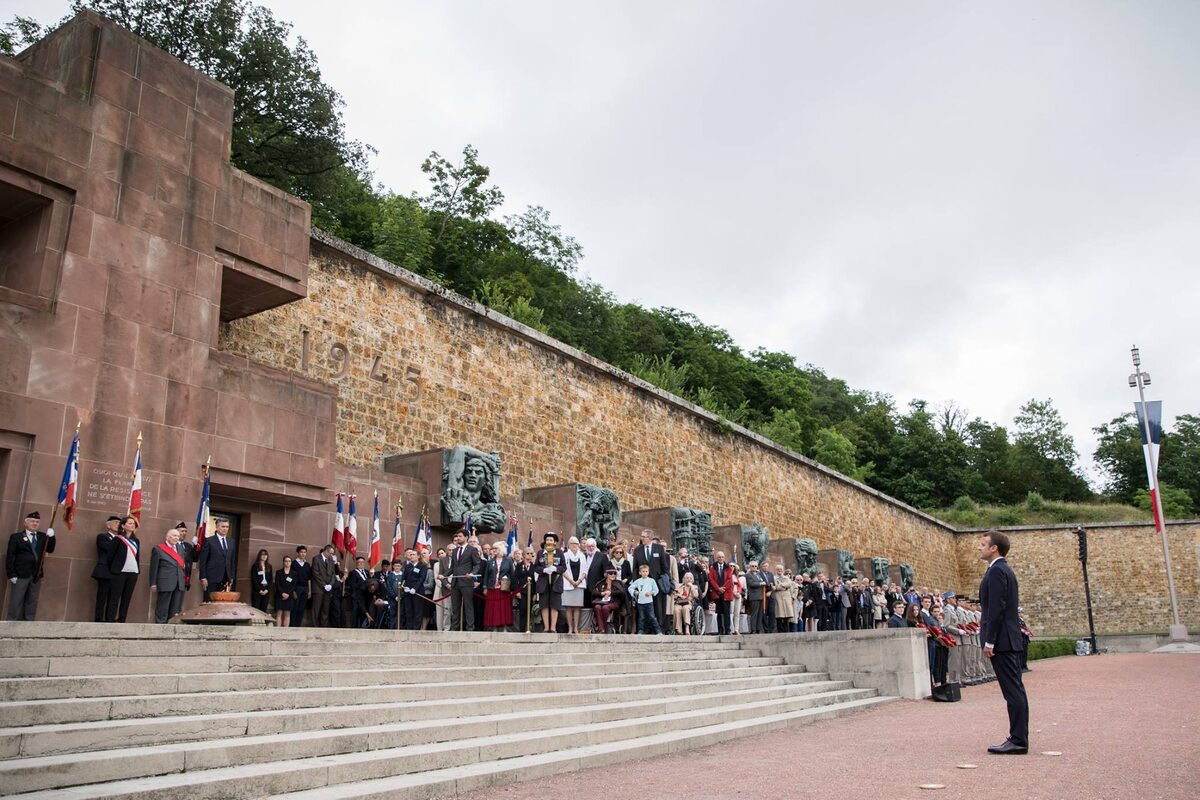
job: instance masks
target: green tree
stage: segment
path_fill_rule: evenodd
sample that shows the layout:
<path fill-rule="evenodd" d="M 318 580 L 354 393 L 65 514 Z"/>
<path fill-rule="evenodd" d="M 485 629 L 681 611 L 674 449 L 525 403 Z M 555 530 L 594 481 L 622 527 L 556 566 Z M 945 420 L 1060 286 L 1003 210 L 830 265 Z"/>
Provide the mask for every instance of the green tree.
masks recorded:
<path fill-rule="evenodd" d="M 1012 457 L 1013 471 L 1026 490 L 1037 491 L 1048 499 L 1081 501 L 1092 498 L 1091 492 L 1077 467 L 1077 455 L 1073 439 L 1066 431 L 1066 424 L 1050 399 L 1044 401 L 1032 399 L 1023 405 L 1014 419 L 1015 439 Z"/>
<path fill-rule="evenodd" d="M 485 186 L 490 176 L 490 168 L 478 162 L 478 151 L 469 144 L 462 149 L 462 163 L 454 163 L 434 151 L 422 162 L 421 169 L 430 180 L 430 192 L 421 200 L 426 209 L 437 218 L 434 237 L 435 245 L 441 242 L 452 222 L 458 219 L 477 221 L 485 219 L 503 203 L 504 194 L 497 186 Z"/>
<path fill-rule="evenodd" d="M 35 19 L 19 16 L 15 16 L 12 20 L 0 26 L 0 54 L 13 56 L 43 36 L 45 32 L 42 25 Z"/>
<path fill-rule="evenodd" d="M 532 305 L 527 297 L 520 296 L 512 297 L 501 287 L 494 282 L 484 281 L 481 285 L 480 290 L 474 294 L 475 301 L 483 304 L 509 317 L 530 327 L 545 333 L 547 329 L 543 322 L 544 311 Z"/>
<path fill-rule="evenodd" d="M 638 377 L 666 391 L 681 397 L 686 393 L 686 386 L 688 375 L 688 367 L 684 365 L 675 365 L 669 357 L 637 355 L 631 360 L 630 371 Z"/>
<path fill-rule="evenodd" d="M 1193 501 L 1187 491 L 1171 486 L 1160 481 L 1159 487 L 1163 510 L 1164 519 L 1187 519 L 1194 516 L 1195 508 Z M 1144 510 L 1153 512 L 1149 489 L 1141 488 L 1135 491 L 1134 505 Z"/>
<path fill-rule="evenodd" d="M 583 253 L 581 245 L 572 237 L 563 233 L 561 227 L 550 222 L 550 213 L 540 206 L 530 206 L 522 214 L 505 217 L 505 223 L 509 230 L 512 242 L 523 248 L 538 261 L 564 273 L 573 274 Z"/>
<path fill-rule="evenodd" d="M 1174 428 L 1164 434 L 1161 450 L 1160 479 L 1187 493 L 1194 504 L 1200 504 L 1200 416 L 1188 414 L 1181 414 L 1176 419 Z"/>
<path fill-rule="evenodd" d="M 389 192 L 380 203 L 376 221 L 373 222 L 371 235 L 375 254 L 408 270 L 435 279 L 439 277 L 431 270 L 432 244 L 426 213 L 414 199 Z"/>
<path fill-rule="evenodd" d="M 1138 488 L 1145 488 L 1146 474 L 1143 450 L 1135 416 L 1131 411 L 1092 429 L 1097 437 L 1097 446 L 1093 458 L 1106 477 L 1103 493 L 1108 497 L 1119 502 L 1133 504 Z"/>

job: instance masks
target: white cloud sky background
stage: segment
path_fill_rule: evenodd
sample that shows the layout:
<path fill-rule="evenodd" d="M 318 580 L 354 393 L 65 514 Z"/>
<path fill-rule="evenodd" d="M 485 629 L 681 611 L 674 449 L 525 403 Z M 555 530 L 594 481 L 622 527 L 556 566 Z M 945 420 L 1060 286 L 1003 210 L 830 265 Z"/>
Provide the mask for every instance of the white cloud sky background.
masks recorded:
<path fill-rule="evenodd" d="M 508 198 L 506 213 L 537 203 L 586 248 L 581 270 L 624 300 L 681 308 L 730 331 L 741 346 L 785 350 L 858 388 L 891 393 L 901 409 L 915 396 L 936 404 L 951 400 L 990 421 L 1008 424 L 1025 399 L 1052 397 L 1068 423 L 1086 465 L 1095 446 L 1091 428 L 1131 408 L 1129 346 L 1137 342 L 1167 416 L 1200 412 L 1200 360 L 1195 356 L 1200 300 L 1200 4 L 1192 2 L 819 3 L 803 2 L 342 2 L 265 0 L 317 52 L 325 79 L 345 96 L 348 134 L 377 147 L 376 179 L 397 192 L 426 191 L 419 164 L 431 149 L 453 156 L 471 142 Z M 65 14 L 66 2 L 2 2 L 5 20 L 17 12 L 51 22 Z"/>

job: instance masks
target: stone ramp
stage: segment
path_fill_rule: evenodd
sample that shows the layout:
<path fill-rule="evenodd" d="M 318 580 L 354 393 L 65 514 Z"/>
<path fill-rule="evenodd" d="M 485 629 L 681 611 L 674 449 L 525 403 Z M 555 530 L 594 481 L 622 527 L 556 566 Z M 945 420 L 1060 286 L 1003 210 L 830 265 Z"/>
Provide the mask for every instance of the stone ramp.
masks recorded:
<path fill-rule="evenodd" d="M 892 699 L 763 654 L 753 646 L 698 637 L 576 636 L 222 628 L 179 626 L 5 623 L 0 630 L 0 794 L 33 798 L 436 797 L 526 778 L 668 753 L 854 711 Z"/>

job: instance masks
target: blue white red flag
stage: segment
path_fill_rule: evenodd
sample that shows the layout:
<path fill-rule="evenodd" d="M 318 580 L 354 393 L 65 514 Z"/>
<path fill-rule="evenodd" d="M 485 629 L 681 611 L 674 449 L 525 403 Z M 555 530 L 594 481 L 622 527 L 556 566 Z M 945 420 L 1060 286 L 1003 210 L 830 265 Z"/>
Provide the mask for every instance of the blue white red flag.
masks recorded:
<path fill-rule="evenodd" d="M 135 463 L 132 476 L 130 496 L 127 515 L 135 517 L 140 525 L 140 518 L 142 510 L 142 467 L 140 437 L 135 456 Z"/>
<path fill-rule="evenodd" d="M 346 550 L 352 557 L 357 557 L 357 543 L 356 536 L 357 530 L 356 507 L 356 495 L 350 493 L 348 514 L 344 536 L 344 542 Z"/>
<path fill-rule="evenodd" d="M 374 501 L 370 534 L 368 564 L 373 569 L 381 562 L 381 538 L 379 520 L 379 511 L 378 494 L 376 490 L 374 497 Z"/>
<path fill-rule="evenodd" d="M 403 509 L 402 503 L 397 502 L 395 509 L 395 518 L 393 536 L 392 561 L 393 563 L 401 559 L 403 553 L 401 535 L 402 537 L 401 520 Z"/>
<path fill-rule="evenodd" d="M 64 508 L 64 520 L 68 529 L 72 529 L 75 511 L 78 474 L 79 441 L 80 435 L 77 427 L 65 467 L 58 497 L 58 504 Z"/>
<path fill-rule="evenodd" d="M 418 523 L 416 534 L 414 541 L 414 549 L 419 553 L 431 551 L 431 539 L 429 525 L 425 509 L 423 509 L 421 517 Z"/>
<path fill-rule="evenodd" d="M 518 545 L 518 533 L 519 525 L 517 515 L 511 516 L 511 524 L 508 535 L 507 542 L 507 546 L 508 554 L 512 554 Z"/>
<path fill-rule="evenodd" d="M 1135 411 L 1137 415 L 1139 433 L 1141 438 L 1151 497 L 1151 504 L 1157 531 L 1163 531 L 1163 522 L 1159 514 L 1157 471 L 1162 434 L 1162 401 L 1146 401 L 1144 411 L 1141 403 L 1135 403 Z M 1147 439 L 1147 427 L 1150 431 Z"/>
<path fill-rule="evenodd" d="M 336 513 L 334 525 L 332 533 L 332 544 L 340 554 L 344 552 L 345 548 L 343 531 L 345 524 L 345 519 L 342 500 L 343 494 L 339 492 L 336 496 Z"/>
<path fill-rule="evenodd" d="M 206 535 L 211 526 L 211 510 L 210 506 L 211 500 L 210 468 L 206 465 L 202 467 L 203 483 L 200 502 L 196 519 L 196 541 L 195 548 L 197 556 L 202 548 Z"/>

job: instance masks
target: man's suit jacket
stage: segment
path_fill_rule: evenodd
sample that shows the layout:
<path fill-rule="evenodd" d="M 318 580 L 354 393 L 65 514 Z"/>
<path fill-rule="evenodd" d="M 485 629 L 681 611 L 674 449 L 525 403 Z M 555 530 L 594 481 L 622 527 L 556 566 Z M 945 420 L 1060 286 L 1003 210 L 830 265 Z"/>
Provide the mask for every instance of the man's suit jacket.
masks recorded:
<path fill-rule="evenodd" d="M 185 591 L 190 589 L 191 576 L 196 559 L 194 543 L 181 541 L 179 544 L 183 555 L 185 567 L 185 583 L 184 587 Z"/>
<path fill-rule="evenodd" d="M 10 535 L 6 553 L 6 578 L 33 578 L 38 565 L 39 553 L 43 550 L 48 553 L 54 552 L 56 539 L 48 537 L 44 532 L 37 532 L 34 536 L 34 544 L 29 543 L 26 531 L 19 531 Z"/>
<path fill-rule="evenodd" d="M 339 571 L 339 565 L 336 558 L 328 558 L 319 555 L 313 562 L 311 571 L 312 595 L 325 594 L 325 586 L 331 586 L 330 593 L 332 593 L 336 577 Z"/>
<path fill-rule="evenodd" d="M 708 573 L 708 596 L 712 599 L 717 600 L 721 599 L 732 602 L 734 591 L 734 571 L 732 566 L 727 563 L 723 565 L 723 575 L 719 577 L 717 563 L 710 566 Z"/>
<path fill-rule="evenodd" d="M 745 572 L 747 600 L 751 602 L 761 602 L 765 599 L 766 593 L 766 587 L 765 574 L 760 571 L 749 571 Z"/>
<path fill-rule="evenodd" d="M 312 576 L 313 567 L 311 562 L 307 560 L 303 562 L 294 559 L 292 570 L 295 578 L 294 593 L 306 597 L 310 595 L 309 586 Z M 335 584 L 335 592 L 339 589 Z"/>
<path fill-rule="evenodd" d="M 531 564 L 527 565 L 522 561 L 515 564 L 513 572 L 513 576 L 512 591 L 524 593 L 527 587 L 527 581 L 531 578 L 535 584 L 537 580 L 536 564 Z"/>
<path fill-rule="evenodd" d="M 1019 602 L 1018 583 L 1015 574 L 1005 559 L 1000 558 L 990 565 L 985 572 L 979 591 L 982 613 L 980 624 L 980 645 L 992 644 L 995 652 L 1014 652 L 1024 649 L 1018 613 Z"/>
<path fill-rule="evenodd" d="M 225 541 L 226 547 L 222 546 L 217 535 L 205 539 L 204 543 L 200 551 L 199 566 L 199 575 L 202 580 L 207 580 L 210 591 L 218 590 L 225 582 L 234 582 L 234 544 L 226 537 Z"/>
<path fill-rule="evenodd" d="M 356 568 L 349 571 L 346 581 L 347 592 L 351 597 L 352 601 L 360 601 L 364 599 L 367 584 L 370 579 L 370 574 L 367 568 L 360 569 Z"/>
<path fill-rule="evenodd" d="M 184 589 L 184 570 L 167 554 L 162 551 L 161 547 L 156 545 L 151 551 L 150 563 L 148 576 L 151 584 L 157 587 L 158 592 L 165 593 Z M 175 551 L 183 559 L 182 543 L 176 545 Z"/>
<path fill-rule="evenodd" d="M 838 602 L 842 608 L 851 608 L 851 597 L 848 589 L 844 584 L 839 587 L 837 595 L 838 597 Z"/>
<path fill-rule="evenodd" d="M 634 548 L 633 557 L 633 574 L 637 577 L 641 564 L 648 564 L 650 568 L 649 577 L 656 580 L 663 574 L 670 574 L 671 567 L 670 560 L 662 545 L 652 545 L 650 556 L 647 560 L 645 546 L 640 544 Z"/>
<path fill-rule="evenodd" d="M 92 578 L 98 580 L 109 580 L 112 576 L 107 566 L 111 560 L 114 547 L 119 543 L 115 535 L 110 533 L 107 529 L 96 536 L 97 561 L 91 574 Z"/>
<path fill-rule="evenodd" d="M 598 550 L 595 553 L 588 571 L 585 583 L 585 587 L 593 587 L 597 584 L 603 582 L 606 570 L 613 565 L 607 555 Z"/>
<path fill-rule="evenodd" d="M 464 544 L 461 548 L 452 545 L 447 554 L 447 568 L 444 574 L 451 578 L 451 587 L 465 586 L 468 582 L 465 576 L 473 576 L 470 581 L 478 581 L 482 573 L 482 556 L 479 550 L 469 544 Z"/>
<path fill-rule="evenodd" d="M 888 618 L 887 623 L 887 628 L 905 628 L 909 627 L 907 621 L 902 617 L 893 614 L 893 615 Z"/>

